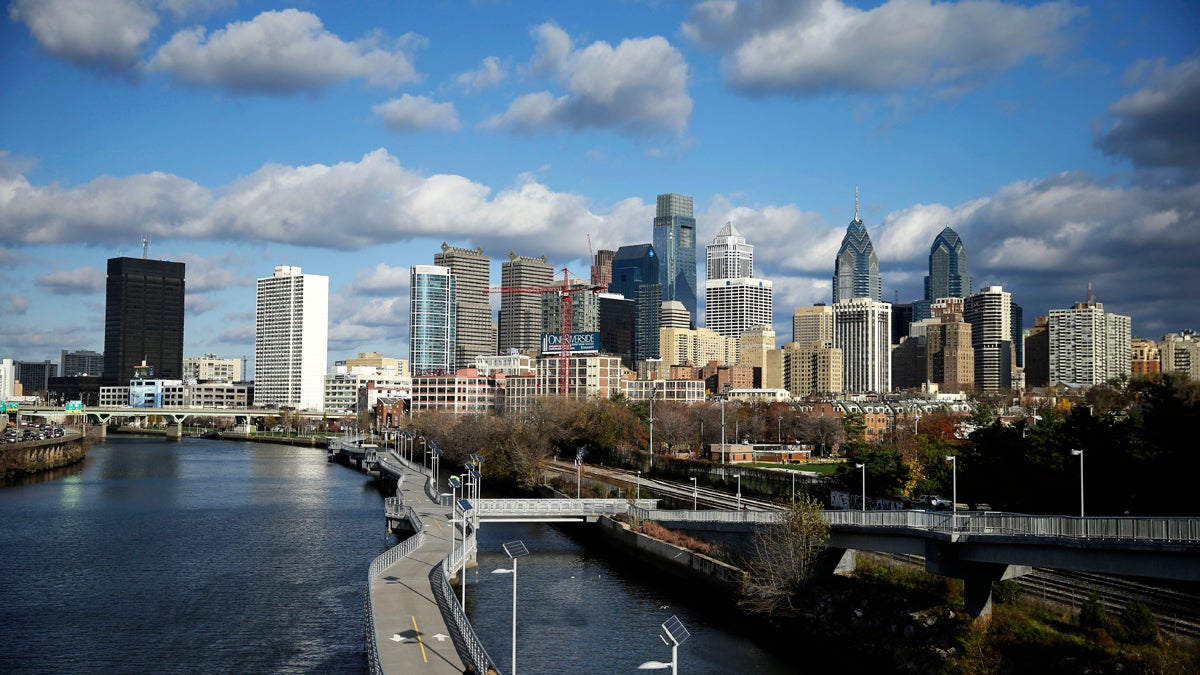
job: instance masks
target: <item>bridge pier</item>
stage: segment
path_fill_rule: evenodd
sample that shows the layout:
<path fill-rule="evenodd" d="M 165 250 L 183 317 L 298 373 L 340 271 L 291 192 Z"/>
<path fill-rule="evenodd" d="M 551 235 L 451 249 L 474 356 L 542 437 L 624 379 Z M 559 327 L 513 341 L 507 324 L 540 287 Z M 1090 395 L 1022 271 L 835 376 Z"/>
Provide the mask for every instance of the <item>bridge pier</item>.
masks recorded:
<path fill-rule="evenodd" d="M 978 621 L 986 622 L 990 620 L 992 609 L 992 582 L 1015 578 L 1032 572 L 1031 566 L 992 562 L 964 561 L 959 556 L 961 549 L 947 542 L 937 541 L 926 541 L 926 571 L 944 576 L 964 579 L 964 609 Z"/>
<path fill-rule="evenodd" d="M 182 424 L 175 422 L 171 422 L 165 425 L 165 438 L 168 440 L 178 441 L 182 439 Z"/>

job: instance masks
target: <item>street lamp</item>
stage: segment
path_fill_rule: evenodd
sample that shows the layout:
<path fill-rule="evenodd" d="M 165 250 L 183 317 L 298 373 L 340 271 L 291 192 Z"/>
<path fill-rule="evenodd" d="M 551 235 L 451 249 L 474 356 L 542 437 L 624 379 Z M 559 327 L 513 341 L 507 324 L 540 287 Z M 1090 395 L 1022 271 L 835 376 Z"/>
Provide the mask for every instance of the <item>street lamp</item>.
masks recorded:
<path fill-rule="evenodd" d="M 648 471 L 652 469 L 653 465 L 654 443 L 654 423 L 655 421 L 653 407 L 654 400 L 657 390 L 657 381 L 652 387 L 649 406 L 649 448 Z"/>
<path fill-rule="evenodd" d="M 427 460 L 427 440 L 423 435 L 421 439 L 423 449 L 422 462 L 423 468 L 425 467 Z"/>
<path fill-rule="evenodd" d="M 957 505 L 957 486 L 956 455 L 947 455 L 944 460 L 952 462 L 952 519 L 955 518 Z"/>
<path fill-rule="evenodd" d="M 512 569 L 501 568 L 492 571 L 495 573 L 511 573 L 513 577 L 512 629 L 512 660 L 510 670 L 511 675 L 516 675 L 516 628 L 517 624 L 516 613 L 517 604 L 516 600 L 517 582 L 517 558 L 528 555 L 529 551 L 522 541 L 519 540 L 503 544 L 503 549 L 512 561 Z"/>
<path fill-rule="evenodd" d="M 640 499 L 640 476 L 642 472 L 640 471 L 636 471 L 637 477 L 637 482 L 636 484 L 637 488 L 635 497 L 634 501 L 636 506 L 636 502 Z"/>
<path fill-rule="evenodd" d="M 674 614 L 673 616 L 661 625 L 666 636 L 660 635 L 660 640 L 672 647 L 672 660 L 668 663 L 653 661 L 644 662 L 638 666 L 638 670 L 652 670 L 670 668 L 673 675 L 677 675 L 678 667 L 677 648 L 691 635 Z"/>
<path fill-rule="evenodd" d="M 462 483 L 459 478 L 455 476 L 449 477 L 448 482 L 452 489 L 452 552 L 457 544 L 457 535 L 454 528 L 457 524 L 457 509 L 458 505 L 457 490 L 462 487 Z M 463 558 L 462 563 L 463 575 L 461 587 L 461 604 L 465 612 L 465 540 L 466 536 L 465 517 L 464 511 L 463 542 Z"/>
<path fill-rule="evenodd" d="M 725 399 L 723 396 L 721 399 L 721 464 L 725 463 L 726 444 L 725 429 Z"/>
<path fill-rule="evenodd" d="M 856 463 L 855 467 L 862 470 L 862 510 L 865 514 L 866 508 L 865 470 L 865 463 Z"/>
<path fill-rule="evenodd" d="M 734 476 L 737 480 L 737 509 L 741 510 L 742 506 L 741 499 L 741 493 L 740 480 L 741 476 L 739 472 L 739 474 L 734 474 Z"/>
<path fill-rule="evenodd" d="M 698 495 L 697 478 L 693 476 L 689 478 L 693 485 L 693 511 L 697 510 L 698 499 Z"/>
<path fill-rule="evenodd" d="M 1080 518 L 1084 517 L 1084 451 L 1081 449 L 1073 449 L 1070 453 L 1074 456 L 1078 456 L 1080 460 Z"/>

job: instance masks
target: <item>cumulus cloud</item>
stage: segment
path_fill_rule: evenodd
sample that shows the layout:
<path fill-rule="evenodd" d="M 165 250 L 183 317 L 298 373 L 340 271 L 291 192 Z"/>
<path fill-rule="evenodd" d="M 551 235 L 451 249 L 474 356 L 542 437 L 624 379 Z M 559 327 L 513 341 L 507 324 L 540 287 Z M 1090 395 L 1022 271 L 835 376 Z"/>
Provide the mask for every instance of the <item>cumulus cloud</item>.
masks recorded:
<path fill-rule="evenodd" d="M 410 35 L 392 44 L 385 44 L 376 36 L 348 42 L 328 31 L 316 15 L 294 9 L 263 12 L 250 21 L 230 23 L 225 28 L 208 34 L 202 26 L 180 31 L 158 50 L 148 64 L 149 69 L 168 73 L 178 81 L 198 87 L 214 87 L 241 94 L 285 95 L 314 90 L 351 78 L 360 78 L 373 85 L 392 85 L 416 79 L 415 69 L 403 48 L 417 40 Z"/>
<path fill-rule="evenodd" d="M 1110 155 L 1126 157 L 1140 168 L 1176 168 L 1200 170 L 1200 57 L 1192 57 L 1170 67 L 1165 59 L 1138 62 L 1131 72 L 1132 79 L 1143 84 L 1142 88 L 1120 99 L 1110 106 L 1108 114 L 1116 120 L 1096 139 L 1097 146 Z"/>
<path fill-rule="evenodd" d="M 30 305 L 30 301 L 25 297 L 18 295 L 8 295 L 0 298 L 0 314 L 17 315 L 25 314 Z"/>
<path fill-rule="evenodd" d="M 143 46 L 159 19 L 146 3 L 139 0 L 15 0 L 9 9 L 10 19 L 23 23 L 40 46 L 50 54 L 79 66 L 117 73 L 128 71 L 138 64 Z"/>
<path fill-rule="evenodd" d="M 378 263 L 375 267 L 358 270 L 348 290 L 352 294 L 372 296 L 379 295 L 394 296 L 407 289 L 410 283 L 410 268 L 401 266 L 391 266 L 384 263 Z"/>
<path fill-rule="evenodd" d="M 840 91 L 880 93 L 919 85 L 947 92 L 959 90 L 1031 58 L 1056 55 L 1065 43 L 1065 29 L 1087 10 L 1061 1 L 1025 7 L 989 1 L 966 0 L 958 3 L 935 3 L 930 0 L 892 0 L 867 11 L 849 6 L 838 0 L 752 0 L 741 4 L 732 0 L 709 0 L 696 6 L 682 30 L 686 36 L 700 45 L 722 53 L 722 73 L 728 85 L 747 93 L 809 95 Z"/>
<path fill-rule="evenodd" d="M 427 97 L 404 94 L 399 98 L 374 106 L 372 112 L 383 119 L 385 126 L 397 131 L 420 130 L 434 130 L 455 131 L 460 129 L 461 125 L 454 106 L 451 102 L 438 103 Z"/>
<path fill-rule="evenodd" d="M 681 53 L 661 36 L 623 40 L 615 47 L 600 40 L 580 49 L 574 49 L 570 36 L 554 23 L 545 23 L 533 29 L 539 45 L 526 70 L 530 75 L 548 75 L 566 89 L 564 94 L 556 95 L 548 91 L 530 93 L 515 99 L 506 112 L 485 121 L 484 127 L 502 127 L 526 132 L 548 128 L 609 128 L 633 135 L 684 131 L 690 118 L 693 102 L 687 91 L 688 67 Z"/>
<path fill-rule="evenodd" d="M 203 256 L 191 253 L 187 253 L 172 258 L 185 264 L 186 289 L 190 299 L 193 294 L 206 293 L 212 291 L 219 291 L 232 287 L 244 287 L 253 286 L 255 282 L 253 278 L 238 271 L 246 262 L 238 256 L 233 254 L 214 256 Z"/>
<path fill-rule="evenodd" d="M 65 270 L 57 270 L 45 275 L 38 276 L 35 280 L 36 285 L 42 289 L 57 295 L 72 295 L 97 293 L 105 290 L 106 278 L 106 273 L 94 267 L 88 267 Z"/>
<path fill-rule="evenodd" d="M 497 56 L 489 56 L 483 59 L 478 69 L 459 74 L 455 77 L 455 81 L 458 86 L 469 93 L 475 93 L 496 86 L 508 77 L 506 69 Z"/>

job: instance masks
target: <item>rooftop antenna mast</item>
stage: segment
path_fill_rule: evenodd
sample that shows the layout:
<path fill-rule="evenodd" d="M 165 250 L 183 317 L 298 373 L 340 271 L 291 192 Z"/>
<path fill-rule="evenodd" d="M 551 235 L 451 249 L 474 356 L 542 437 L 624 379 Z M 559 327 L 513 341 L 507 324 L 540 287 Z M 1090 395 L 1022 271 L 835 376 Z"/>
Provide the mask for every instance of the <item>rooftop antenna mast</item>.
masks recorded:
<path fill-rule="evenodd" d="M 144 235 L 142 241 L 142 259 L 148 259 L 148 252 L 150 243 L 150 239 L 148 235 Z"/>

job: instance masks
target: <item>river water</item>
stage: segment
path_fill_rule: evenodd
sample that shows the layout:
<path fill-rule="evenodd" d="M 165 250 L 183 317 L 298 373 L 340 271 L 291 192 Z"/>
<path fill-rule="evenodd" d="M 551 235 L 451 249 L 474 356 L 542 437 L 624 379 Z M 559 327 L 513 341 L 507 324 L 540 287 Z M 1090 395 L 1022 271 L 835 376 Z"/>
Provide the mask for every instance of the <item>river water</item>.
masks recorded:
<path fill-rule="evenodd" d="M 365 573 L 370 560 L 395 542 L 385 534 L 381 494 L 367 475 L 326 461 L 325 451 L 276 445 L 192 439 L 172 444 L 161 439 L 117 436 L 91 449 L 85 463 L 41 479 L 0 489 L 0 672 L 75 673 L 203 672 L 208 673 L 363 673 L 366 668 L 363 640 Z M 679 650 L 681 673 L 783 673 L 796 671 L 758 647 L 729 616 L 715 618 L 701 596 L 663 587 L 631 565 L 611 561 L 563 529 L 540 525 L 489 524 L 481 528 L 479 566 L 468 572 L 468 610 L 483 642 L 505 672 L 510 672 L 512 576 L 490 573 L 509 564 L 500 544 L 521 538 L 532 552 L 518 564 L 518 671 L 522 673 L 633 673 L 644 660 L 670 661 L 670 651 L 657 637 L 661 622 L 676 614 L 693 635 Z"/>

